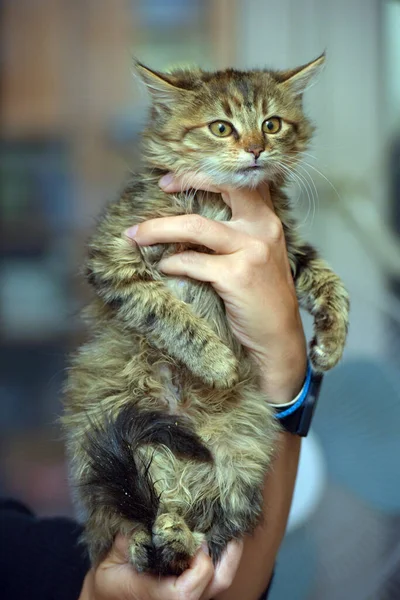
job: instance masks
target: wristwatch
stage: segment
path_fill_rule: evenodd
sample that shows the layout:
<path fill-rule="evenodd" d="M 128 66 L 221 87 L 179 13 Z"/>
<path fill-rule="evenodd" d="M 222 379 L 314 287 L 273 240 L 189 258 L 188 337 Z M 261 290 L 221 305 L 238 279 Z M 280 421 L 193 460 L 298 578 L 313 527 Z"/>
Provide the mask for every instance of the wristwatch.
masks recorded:
<path fill-rule="evenodd" d="M 280 405 L 272 405 L 275 409 L 275 415 L 284 429 L 289 432 L 304 437 L 308 434 L 316 407 L 319 396 L 323 378 L 323 374 L 313 370 L 309 361 L 308 363 L 306 377 L 303 387 L 297 397 L 288 404 Z"/>

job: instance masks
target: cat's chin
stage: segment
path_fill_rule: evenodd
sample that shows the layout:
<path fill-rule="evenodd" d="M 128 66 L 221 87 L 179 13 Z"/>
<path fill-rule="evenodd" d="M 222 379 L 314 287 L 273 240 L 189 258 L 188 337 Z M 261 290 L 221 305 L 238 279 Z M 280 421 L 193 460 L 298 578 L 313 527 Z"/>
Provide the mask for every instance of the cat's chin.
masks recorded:
<path fill-rule="evenodd" d="M 271 175 L 267 170 L 259 168 L 261 169 L 243 169 L 229 173 L 217 174 L 213 173 L 212 178 L 214 184 L 218 186 L 222 186 L 254 188 L 261 184 L 262 182 L 271 180 Z"/>

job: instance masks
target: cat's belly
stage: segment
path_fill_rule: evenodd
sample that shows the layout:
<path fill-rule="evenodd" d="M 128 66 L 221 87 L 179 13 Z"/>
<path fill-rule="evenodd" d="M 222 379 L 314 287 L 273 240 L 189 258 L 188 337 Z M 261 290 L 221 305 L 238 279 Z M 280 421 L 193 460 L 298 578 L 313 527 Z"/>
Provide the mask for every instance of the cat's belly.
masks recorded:
<path fill-rule="evenodd" d="M 188 278 L 176 277 L 168 277 L 164 282 L 173 295 L 185 303 L 190 304 L 195 314 L 208 322 L 212 329 L 216 332 L 219 337 L 226 338 L 227 326 L 224 305 L 221 299 L 209 283 L 201 282 Z"/>
<path fill-rule="evenodd" d="M 201 318 L 206 320 L 214 331 L 228 346 L 232 347 L 232 334 L 227 323 L 224 305 L 221 299 L 210 284 L 185 277 L 163 276 L 163 281 L 166 286 L 175 297 L 191 306 L 194 313 Z M 171 414 L 177 414 L 181 413 L 182 393 L 179 374 L 167 363 L 155 365 L 155 376 L 162 383 L 164 391 L 164 400 Z M 186 212 L 197 213 L 209 219 L 219 221 L 228 221 L 231 216 L 230 209 L 223 201 L 219 194 L 206 194 L 198 191 L 196 202 L 189 206 L 185 205 Z M 143 252 L 151 262 L 157 263 L 164 254 L 166 248 L 162 244 L 155 246 L 143 248 Z M 171 253 L 184 251 L 186 245 L 179 244 L 178 248 L 167 248 L 166 254 L 171 256 Z M 180 214 L 182 214 L 183 205 L 177 205 Z M 188 247 L 197 250 L 194 245 Z M 198 250 L 205 251 L 204 246 Z"/>
<path fill-rule="evenodd" d="M 173 196 L 180 215 L 183 208 L 186 213 L 198 214 L 208 219 L 216 221 L 229 221 L 231 217 L 231 210 L 223 200 L 220 194 L 198 191 L 194 196 L 188 197 L 185 195 Z M 205 294 L 217 295 L 209 284 L 203 284 L 200 286 L 191 280 L 184 278 L 180 278 L 168 277 L 165 282 L 167 286 L 176 297 L 192 305 L 195 312 L 199 314 L 198 310 L 201 306 L 195 306 L 203 301 L 201 297 Z"/>

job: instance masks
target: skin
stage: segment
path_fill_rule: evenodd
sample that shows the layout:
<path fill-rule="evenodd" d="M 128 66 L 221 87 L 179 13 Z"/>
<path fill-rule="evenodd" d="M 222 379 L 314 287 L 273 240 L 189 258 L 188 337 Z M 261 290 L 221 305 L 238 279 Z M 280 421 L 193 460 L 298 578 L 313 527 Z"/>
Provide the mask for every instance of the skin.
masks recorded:
<path fill-rule="evenodd" d="M 254 190 L 225 188 L 217 188 L 203 177 L 186 174 L 184 182 L 166 175 L 159 183 L 166 192 L 178 192 L 187 187 L 219 192 L 232 211 L 232 219 L 228 222 L 215 222 L 194 214 L 150 220 L 125 232 L 139 245 L 178 242 L 191 242 L 213 249 L 216 254 L 206 254 L 189 251 L 162 260 L 158 267 L 165 273 L 209 282 L 224 301 L 230 326 L 241 343 L 246 346 L 259 368 L 263 388 L 276 404 L 288 402 L 297 395 L 304 381 L 307 359 L 306 343 L 302 326 L 281 223 L 275 215 L 267 185 Z M 79 600 L 229 600 L 258 600 L 270 580 L 276 556 L 286 528 L 298 466 L 300 438 L 282 432 L 274 463 L 264 483 L 264 504 L 268 518 L 257 529 L 253 536 L 247 536 L 243 543 L 230 543 L 219 565 L 214 569 L 205 548 L 197 554 L 190 568 L 179 577 L 158 578 L 136 573 L 128 563 L 126 539 L 118 535 L 109 556 L 99 566 L 88 573 Z"/>

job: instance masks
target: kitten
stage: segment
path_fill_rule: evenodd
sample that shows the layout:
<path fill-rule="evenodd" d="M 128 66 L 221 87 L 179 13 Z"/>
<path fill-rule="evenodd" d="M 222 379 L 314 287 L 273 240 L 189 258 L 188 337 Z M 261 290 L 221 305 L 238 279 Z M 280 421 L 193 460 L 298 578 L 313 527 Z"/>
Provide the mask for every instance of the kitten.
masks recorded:
<path fill-rule="evenodd" d="M 315 334 L 310 346 L 310 358 L 315 369 L 322 371 L 332 368 L 341 357 L 347 334 L 349 299 L 341 281 L 318 256 L 316 250 L 298 237 L 289 201 L 283 190 L 291 170 L 309 144 L 313 129 L 302 108 L 302 94 L 326 59 L 323 55 L 311 63 L 289 71 L 262 70 L 242 72 L 231 69 L 212 73 L 194 69 L 157 73 L 139 64 L 138 69 L 152 97 L 151 115 L 143 136 L 144 167 L 124 189 L 121 197 L 107 208 L 89 245 L 87 277 L 97 296 L 86 312 L 92 338 L 74 356 L 65 391 L 65 426 L 73 487 L 86 527 L 85 538 L 94 564 L 105 556 L 118 532 L 128 535 L 130 559 L 137 570 L 163 574 L 178 574 L 185 570 L 202 542 L 207 541 L 212 559 L 217 562 L 228 541 L 252 532 L 261 518 L 263 480 L 273 455 L 278 427 L 272 411 L 260 389 L 257 369 L 228 326 L 222 301 L 209 284 L 162 275 L 157 266 L 161 258 L 186 248 L 183 244 L 161 244 L 149 247 L 137 247 L 123 235 L 128 226 L 153 218 L 193 212 L 215 220 L 229 220 L 232 213 L 219 194 L 201 192 L 166 194 L 158 187 L 159 176 L 169 171 L 180 175 L 192 170 L 208 175 L 217 184 L 252 187 L 268 180 L 275 209 L 282 222 L 299 303 L 314 316 Z"/>

